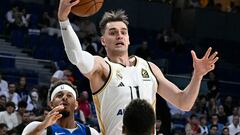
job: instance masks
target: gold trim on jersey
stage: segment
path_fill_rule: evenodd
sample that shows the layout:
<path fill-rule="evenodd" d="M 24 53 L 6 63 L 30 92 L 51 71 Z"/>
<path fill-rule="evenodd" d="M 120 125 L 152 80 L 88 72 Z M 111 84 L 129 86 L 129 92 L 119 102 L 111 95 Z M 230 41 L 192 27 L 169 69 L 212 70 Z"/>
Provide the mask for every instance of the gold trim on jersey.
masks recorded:
<path fill-rule="evenodd" d="M 106 87 L 110 81 L 113 75 L 113 73 L 112 69 L 111 64 L 110 64 L 106 61 L 105 61 L 109 66 L 110 69 L 108 77 L 106 81 L 102 87 L 97 91 L 92 94 L 93 96 L 96 95 L 97 95 L 103 91 Z"/>
<path fill-rule="evenodd" d="M 102 121 L 100 107 L 100 105 L 98 97 L 99 96 L 93 95 L 93 99 L 96 107 L 97 114 L 99 122 L 99 124 L 102 135 L 105 135 L 106 131 L 105 132 L 105 127 Z"/>
<path fill-rule="evenodd" d="M 156 98 L 152 103 L 152 108 L 153 106 L 154 111 L 156 111 Z"/>
<path fill-rule="evenodd" d="M 152 70 L 152 69 L 149 62 L 147 61 L 146 61 L 150 70 L 151 74 L 152 73 L 156 80 L 157 84 L 158 85 L 159 85 L 159 82 L 156 76 Z M 158 87 L 159 86 L 157 86 L 157 87 Z"/>

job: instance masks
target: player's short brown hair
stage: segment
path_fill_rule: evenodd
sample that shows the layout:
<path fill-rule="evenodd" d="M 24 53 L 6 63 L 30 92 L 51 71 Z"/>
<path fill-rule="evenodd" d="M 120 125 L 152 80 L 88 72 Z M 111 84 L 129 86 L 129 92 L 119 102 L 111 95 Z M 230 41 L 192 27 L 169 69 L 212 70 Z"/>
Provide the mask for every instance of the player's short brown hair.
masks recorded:
<path fill-rule="evenodd" d="M 115 11 L 105 12 L 105 13 L 102 18 L 99 24 L 100 30 L 102 35 L 104 34 L 106 26 L 106 24 L 110 22 L 121 21 L 127 25 L 128 27 L 128 23 L 129 24 L 127 15 L 126 15 L 124 10 L 119 10 Z"/>

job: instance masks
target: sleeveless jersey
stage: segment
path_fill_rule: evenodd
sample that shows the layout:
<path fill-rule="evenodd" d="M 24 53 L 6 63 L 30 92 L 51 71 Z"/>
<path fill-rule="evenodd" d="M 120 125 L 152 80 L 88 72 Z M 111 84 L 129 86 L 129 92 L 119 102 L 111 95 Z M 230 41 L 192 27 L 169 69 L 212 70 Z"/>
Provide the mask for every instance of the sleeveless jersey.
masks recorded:
<path fill-rule="evenodd" d="M 156 96 L 157 88 L 157 81 L 151 70 L 150 66 L 148 62 L 139 57 L 135 56 L 136 62 L 135 66 L 127 67 L 120 64 L 110 62 L 106 57 L 105 60 L 110 66 L 110 71 L 108 79 L 100 90 L 93 94 L 93 98 L 98 116 L 98 119 L 102 134 L 105 135 L 122 135 L 122 121 L 125 108 L 130 102 L 132 100 L 138 98 L 147 100 L 155 109 Z"/>
<path fill-rule="evenodd" d="M 61 134 L 68 135 L 90 135 L 90 132 L 89 127 L 86 126 L 78 122 L 77 123 L 77 127 L 78 125 L 77 129 L 75 129 L 72 133 L 68 130 L 64 128 L 63 128 L 57 124 L 51 125 L 53 126 L 48 127 L 47 131 L 47 135 L 49 134 L 50 135 L 50 134 L 53 135 L 61 135 L 59 134 L 63 135 Z"/>

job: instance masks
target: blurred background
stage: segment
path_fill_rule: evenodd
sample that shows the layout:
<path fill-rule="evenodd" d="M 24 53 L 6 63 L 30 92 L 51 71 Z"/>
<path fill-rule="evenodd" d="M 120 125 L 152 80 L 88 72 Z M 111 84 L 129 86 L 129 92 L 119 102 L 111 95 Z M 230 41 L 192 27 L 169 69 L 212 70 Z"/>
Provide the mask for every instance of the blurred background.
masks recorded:
<path fill-rule="evenodd" d="M 230 132 L 230 135 L 240 132 L 239 120 L 240 112 L 240 60 L 240 0 L 105 0 L 102 8 L 98 13 L 90 17 L 85 18 L 69 15 L 73 27 L 81 41 L 83 49 L 97 55 L 105 56 L 104 48 L 101 45 L 99 40 L 100 34 L 98 24 L 105 11 L 120 9 L 125 10 L 129 18 L 129 32 L 131 44 L 129 50 L 130 55 L 136 55 L 153 62 L 160 67 L 165 76 L 180 88 L 185 88 L 191 78 L 192 66 L 192 61 L 190 50 L 195 50 L 198 57 L 202 57 L 209 46 L 219 52 L 219 60 L 216 65 L 216 69 L 204 77 L 201 87 L 200 94 L 192 110 L 188 112 L 182 112 L 157 95 L 157 132 L 168 135 L 195 134 L 215 134 L 219 135 L 225 132 Z M 60 79 L 65 79 L 69 80 L 77 86 L 80 94 L 79 101 L 79 108 L 76 112 L 76 118 L 82 122 L 98 129 L 98 124 L 89 86 L 86 78 L 82 76 L 76 67 L 69 62 L 65 53 L 57 18 L 57 14 L 58 0 L 52 0 L 36 1 L 32 0 L 0 0 L 0 101 L 0 130 L 4 130 L 9 134 L 21 134 L 23 128 L 21 127 L 34 120 L 42 120 L 49 109 L 47 106 L 47 96 L 48 90 L 52 83 Z M 2 112 L 6 111 L 7 107 L 12 106 L 11 101 L 15 105 L 12 113 L 16 113 L 18 120 L 12 123 L 4 119 Z M 233 132 L 232 125 L 239 125 Z M 23 117 L 28 114 L 30 117 Z"/>

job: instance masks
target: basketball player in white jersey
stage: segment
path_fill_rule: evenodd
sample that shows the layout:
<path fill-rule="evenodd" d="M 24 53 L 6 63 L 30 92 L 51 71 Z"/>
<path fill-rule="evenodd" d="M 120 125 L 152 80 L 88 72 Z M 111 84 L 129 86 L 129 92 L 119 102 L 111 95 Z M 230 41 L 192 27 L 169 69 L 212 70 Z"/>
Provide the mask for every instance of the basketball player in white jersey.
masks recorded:
<path fill-rule="evenodd" d="M 128 47 L 130 43 L 128 32 L 128 24 L 127 17 L 123 11 L 111 12 L 106 12 L 100 22 L 101 35 L 101 42 L 105 49 L 107 54 L 106 59 L 99 56 L 93 56 L 89 53 L 82 50 L 79 40 L 68 20 L 68 16 L 71 10 L 71 7 L 77 4 L 79 0 L 71 1 L 73 0 L 60 0 L 58 15 L 64 44 L 67 55 L 72 64 L 76 65 L 82 74 L 89 79 L 95 105 L 102 134 L 105 135 L 117 135 L 122 134 L 122 119 L 125 107 L 130 101 L 136 98 L 144 99 L 154 106 L 156 101 L 155 94 L 157 93 L 169 102 L 170 102 L 180 109 L 186 111 L 191 109 L 199 92 L 200 84 L 203 77 L 205 75 L 215 67 L 215 63 L 218 59 L 217 52 L 211 53 L 211 48 L 208 49 L 203 58 L 198 59 L 194 51 L 191 51 L 193 62 L 193 67 L 194 69 L 192 78 L 188 86 L 183 90 L 181 90 L 175 85 L 166 79 L 159 68 L 154 64 L 144 60 L 136 56 L 129 57 L 128 52 Z"/>

